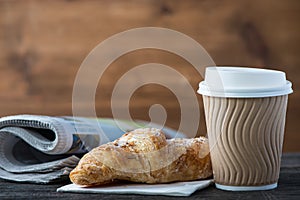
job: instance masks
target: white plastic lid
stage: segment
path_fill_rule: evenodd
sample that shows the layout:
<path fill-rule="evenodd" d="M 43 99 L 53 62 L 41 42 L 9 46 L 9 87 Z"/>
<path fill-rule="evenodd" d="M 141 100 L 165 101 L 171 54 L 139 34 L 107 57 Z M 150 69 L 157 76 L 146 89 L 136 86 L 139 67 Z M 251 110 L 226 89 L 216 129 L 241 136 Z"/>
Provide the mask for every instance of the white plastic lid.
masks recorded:
<path fill-rule="evenodd" d="M 255 68 L 241 67 L 206 67 L 205 80 L 200 82 L 198 92 L 200 94 L 208 96 L 223 97 L 247 98 L 264 97 L 279 96 L 289 94 L 293 92 L 291 82 L 287 81 L 285 73 L 281 71 Z"/>

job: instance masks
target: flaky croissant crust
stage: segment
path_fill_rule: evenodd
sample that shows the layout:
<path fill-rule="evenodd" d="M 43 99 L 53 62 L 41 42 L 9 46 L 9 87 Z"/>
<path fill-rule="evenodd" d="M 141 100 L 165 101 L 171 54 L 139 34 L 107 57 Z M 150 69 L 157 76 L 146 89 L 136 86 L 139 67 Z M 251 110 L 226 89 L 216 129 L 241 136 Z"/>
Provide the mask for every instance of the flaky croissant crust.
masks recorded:
<path fill-rule="evenodd" d="M 178 181 L 184 181 L 208 178 L 212 175 L 212 171 L 207 138 L 203 137 L 188 139 L 179 139 L 179 138 L 167 140 L 164 134 L 160 129 L 150 128 L 145 128 L 132 131 L 125 134 L 120 138 L 112 142 L 99 146 L 83 156 L 76 168 L 70 174 L 70 178 L 73 183 L 86 186 L 99 185 L 109 183 L 115 180 L 124 180 L 136 182 L 151 183 L 164 183 Z"/>

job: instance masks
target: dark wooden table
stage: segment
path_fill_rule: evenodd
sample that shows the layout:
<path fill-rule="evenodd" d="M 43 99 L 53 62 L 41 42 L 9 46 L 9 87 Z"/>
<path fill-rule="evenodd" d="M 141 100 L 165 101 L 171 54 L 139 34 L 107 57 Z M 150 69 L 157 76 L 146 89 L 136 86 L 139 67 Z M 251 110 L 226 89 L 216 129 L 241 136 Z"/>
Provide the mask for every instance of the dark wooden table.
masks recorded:
<path fill-rule="evenodd" d="M 279 185 L 277 189 L 266 191 L 244 192 L 229 192 L 216 189 L 214 186 L 196 192 L 189 197 L 180 197 L 186 199 L 257 199 L 286 199 L 290 200 L 295 199 L 300 199 L 300 153 L 289 153 L 283 155 L 279 183 Z M 98 194 L 86 194 L 64 193 L 55 192 L 57 188 L 68 183 L 68 182 L 63 183 L 46 185 L 24 184 L 9 182 L 0 180 L 0 199 L 51 199 L 55 198 L 64 199 L 116 199 L 120 200 L 125 199 L 158 199 L 158 196 L 129 195 L 120 195 Z M 178 199 L 178 197 L 172 197 L 160 196 L 159 199 Z"/>

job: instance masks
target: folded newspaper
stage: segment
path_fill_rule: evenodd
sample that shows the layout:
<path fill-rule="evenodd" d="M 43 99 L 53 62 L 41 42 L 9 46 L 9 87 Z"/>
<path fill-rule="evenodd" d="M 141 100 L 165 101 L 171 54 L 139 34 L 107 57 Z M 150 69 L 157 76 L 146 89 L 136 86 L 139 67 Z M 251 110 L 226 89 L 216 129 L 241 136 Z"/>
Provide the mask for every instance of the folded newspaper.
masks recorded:
<path fill-rule="evenodd" d="M 148 122 L 143 121 L 131 122 L 127 121 L 102 118 L 97 119 L 91 118 L 64 116 L 66 117 L 55 117 L 35 115 L 14 115 L 0 118 L 0 178 L 7 180 L 20 182 L 43 183 L 48 183 L 56 181 L 61 181 L 67 179 L 70 172 L 77 164 L 81 156 L 93 148 L 118 138 L 127 131 L 142 127 L 147 126 Z M 168 138 L 185 137 L 185 136 L 170 128 L 164 127 L 163 130 Z M 152 127 L 162 127 L 157 124 L 151 124 Z"/>

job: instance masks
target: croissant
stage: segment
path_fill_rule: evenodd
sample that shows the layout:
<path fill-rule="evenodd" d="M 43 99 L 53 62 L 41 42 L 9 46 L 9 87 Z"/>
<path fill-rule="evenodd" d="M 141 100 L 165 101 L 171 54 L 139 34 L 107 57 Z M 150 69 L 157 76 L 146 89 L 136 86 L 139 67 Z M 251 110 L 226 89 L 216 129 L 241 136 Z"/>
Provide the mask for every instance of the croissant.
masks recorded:
<path fill-rule="evenodd" d="M 167 140 L 164 134 L 160 129 L 152 128 L 144 128 L 125 133 L 122 137 L 112 142 L 99 146 L 83 156 L 75 169 L 70 172 L 70 178 L 73 183 L 87 186 L 100 185 L 112 182 L 115 180 L 123 180 L 135 182 L 150 183 L 165 183 L 177 181 L 184 181 L 208 178 L 212 175 L 212 170 L 209 152 L 208 141 L 205 137 L 194 138 L 190 139 L 183 139 L 177 138 Z"/>

